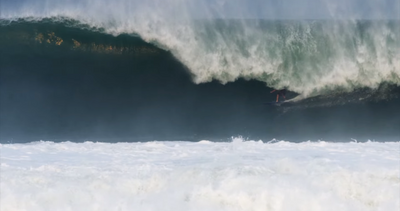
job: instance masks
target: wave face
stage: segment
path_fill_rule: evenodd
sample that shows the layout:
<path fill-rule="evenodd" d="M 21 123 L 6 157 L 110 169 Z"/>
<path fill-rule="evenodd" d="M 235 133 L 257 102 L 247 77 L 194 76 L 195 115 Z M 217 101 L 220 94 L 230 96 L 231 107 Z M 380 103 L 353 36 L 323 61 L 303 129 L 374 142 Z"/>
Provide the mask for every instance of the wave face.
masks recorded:
<path fill-rule="evenodd" d="M 306 99 L 288 106 L 276 107 L 266 106 L 265 103 L 276 99 L 275 95 L 268 93 L 273 89 L 265 87 L 265 83 L 255 80 L 246 81 L 242 79 L 224 85 L 218 82 L 196 84 L 192 82 L 193 73 L 169 52 L 149 43 L 134 35 L 120 35 L 116 37 L 71 20 L 56 22 L 52 19 L 44 19 L 39 22 L 18 21 L 0 27 L 0 135 L 3 141 L 52 140 L 83 140 L 92 139 L 110 141 L 139 141 L 160 139 L 165 140 L 195 140 L 207 138 L 223 139 L 235 135 L 268 139 L 277 138 L 296 141 L 314 139 L 347 140 L 351 138 L 384 140 L 382 139 L 397 140 L 400 121 L 398 110 L 400 89 L 394 86 L 382 85 L 378 90 L 360 89 L 350 93 L 338 92 Z M 296 94 L 289 91 L 286 97 L 293 98 Z"/>
<path fill-rule="evenodd" d="M 338 20 L 341 16 L 338 5 L 325 5 L 335 19 L 327 21 L 320 20 L 310 21 L 295 20 L 291 21 L 261 20 L 244 20 L 239 18 L 249 16 L 249 9 L 236 0 L 233 9 L 237 14 L 238 20 L 226 19 L 228 15 L 222 11 L 222 6 L 191 1 L 153 1 L 149 3 L 139 3 L 139 1 L 88 1 L 30 1 L 3 6 L 0 18 L 7 20 L 13 20 L 23 18 L 31 20 L 40 20 L 44 18 L 71 20 L 72 24 L 81 24 L 113 35 L 128 34 L 136 34 L 149 43 L 153 43 L 170 52 L 189 69 L 195 82 L 199 83 L 217 80 L 223 83 L 234 81 L 240 78 L 260 80 L 271 87 L 280 88 L 286 87 L 290 90 L 305 96 L 321 94 L 335 90 L 351 91 L 362 87 L 377 88 L 381 83 L 400 84 L 399 20 L 363 21 L 348 18 L 344 20 Z M 222 5 L 229 4 L 221 0 Z M 193 11 L 204 11 L 200 14 Z"/>
<path fill-rule="evenodd" d="M 193 11 L 194 5 L 189 1 L 169 1 L 168 5 L 163 1 L 143 4 L 139 8 L 134 1 L 115 1 L 111 3 L 96 1 L 19 1 L 13 5 L 2 2 L 0 28 L 0 142 L 50 140 L 81 140 L 93 139 L 110 142 L 120 141 L 225 139 L 233 135 L 267 140 L 274 139 L 300 141 L 320 139 L 329 140 L 350 140 L 350 138 L 384 140 L 398 140 L 400 120 L 398 110 L 399 102 L 398 71 L 398 20 L 338 21 L 334 19 L 313 21 L 293 20 L 230 19 L 216 15 L 219 8 L 207 10 L 196 4 L 197 8 L 210 11 L 211 15 L 204 13 L 201 19 L 187 11 Z M 273 107 L 264 104 L 276 100 L 276 95 L 268 93 L 273 89 L 288 86 L 287 98 L 308 97 L 289 106 Z"/>

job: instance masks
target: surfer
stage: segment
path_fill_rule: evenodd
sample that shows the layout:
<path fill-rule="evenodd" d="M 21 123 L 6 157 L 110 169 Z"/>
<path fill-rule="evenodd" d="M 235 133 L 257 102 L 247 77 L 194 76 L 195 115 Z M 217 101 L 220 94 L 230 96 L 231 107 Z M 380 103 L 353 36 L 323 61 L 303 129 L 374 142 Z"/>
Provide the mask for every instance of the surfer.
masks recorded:
<path fill-rule="evenodd" d="M 280 96 L 284 98 L 285 101 L 286 99 L 285 95 L 286 93 L 286 89 L 281 89 L 283 90 L 274 90 L 269 93 L 273 93 L 273 92 L 277 91 L 277 97 L 276 102 L 279 102 L 279 98 Z"/>

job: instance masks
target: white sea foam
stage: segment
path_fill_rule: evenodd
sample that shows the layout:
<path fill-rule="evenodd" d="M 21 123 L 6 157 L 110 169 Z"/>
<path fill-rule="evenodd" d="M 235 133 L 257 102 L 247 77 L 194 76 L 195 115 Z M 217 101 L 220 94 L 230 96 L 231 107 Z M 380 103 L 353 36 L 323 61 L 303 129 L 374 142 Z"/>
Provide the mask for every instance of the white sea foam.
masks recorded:
<path fill-rule="evenodd" d="M 26 144 L 0 144 L 1 156 L 1 180 L 0 211 L 21 210 L 139 210 L 143 211 L 148 210 L 266 210 L 270 211 L 287 210 L 362 211 L 371 210 L 392 211 L 400 206 L 400 142 L 386 143 L 371 142 L 363 143 L 342 143 L 312 142 L 294 143 L 284 142 L 264 143 L 260 141 L 244 141 L 240 138 L 236 138 L 230 143 L 216 143 L 208 141 L 194 142 L 159 142 L 137 143 L 64 143 L 42 142 Z"/>

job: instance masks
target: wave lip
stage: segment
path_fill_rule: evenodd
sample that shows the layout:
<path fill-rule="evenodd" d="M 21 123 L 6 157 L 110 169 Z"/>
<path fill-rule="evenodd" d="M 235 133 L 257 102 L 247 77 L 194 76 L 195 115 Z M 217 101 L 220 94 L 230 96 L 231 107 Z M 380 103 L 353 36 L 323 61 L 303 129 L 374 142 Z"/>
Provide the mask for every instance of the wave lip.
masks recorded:
<path fill-rule="evenodd" d="M 62 21 L 69 20 L 68 24 L 73 23 L 113 35 L 128 34 L 138 35 L 147 42 L 169 51 L 191 71 L 194 82 L 200 83 L 218 80 L 222 83 L 232 82 L 239 78 L 254 79 L 265 82 L 269 87 L 285 88 L 305 96 L 310 96 L 328 93 L 334 90 L 351 91 L 358 88 L 377 88 L 383 83 L 400 85 L 400 69 L 398 61 L 400 61 L 398 20 L 298 20 L 224 19 L 207 18 L 199 20 L 189 14 L 194 3 L 184 3 L 180 1 L 169 1 L 165 3 L 148 3 L 138 6 L 137 2 L 118 1 L 113 3 L 84 1 L 74 4 L 68 1 L 55 2 L 46 2 L 45 9 L 39 0 L 21 5 L 13 10 L 3 10 L 1 18 L 8 20 L 23 18 L 36 21 L 45 18 Z M 199 9 L 212 12 L 204 4 Z"/>

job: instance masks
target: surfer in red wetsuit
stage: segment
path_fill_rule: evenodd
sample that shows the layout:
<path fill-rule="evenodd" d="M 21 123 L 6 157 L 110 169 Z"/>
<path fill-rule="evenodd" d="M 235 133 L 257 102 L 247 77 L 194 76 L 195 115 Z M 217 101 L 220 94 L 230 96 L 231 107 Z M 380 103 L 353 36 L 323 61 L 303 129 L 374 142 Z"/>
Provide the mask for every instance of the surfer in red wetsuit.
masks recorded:
<path fill-rule="evenodd" d="M 285 100 L 286 100 L 286 96 L 285 98 L 286 93 L 286 89 L 281 89 L 283 90 L 274 90 L 269 93 L 273 93 L 273 92 L 277 91 L 277 97 L 276 102 L 279 102 L 279 98 L 281 95 L 284 99 Z"/>

